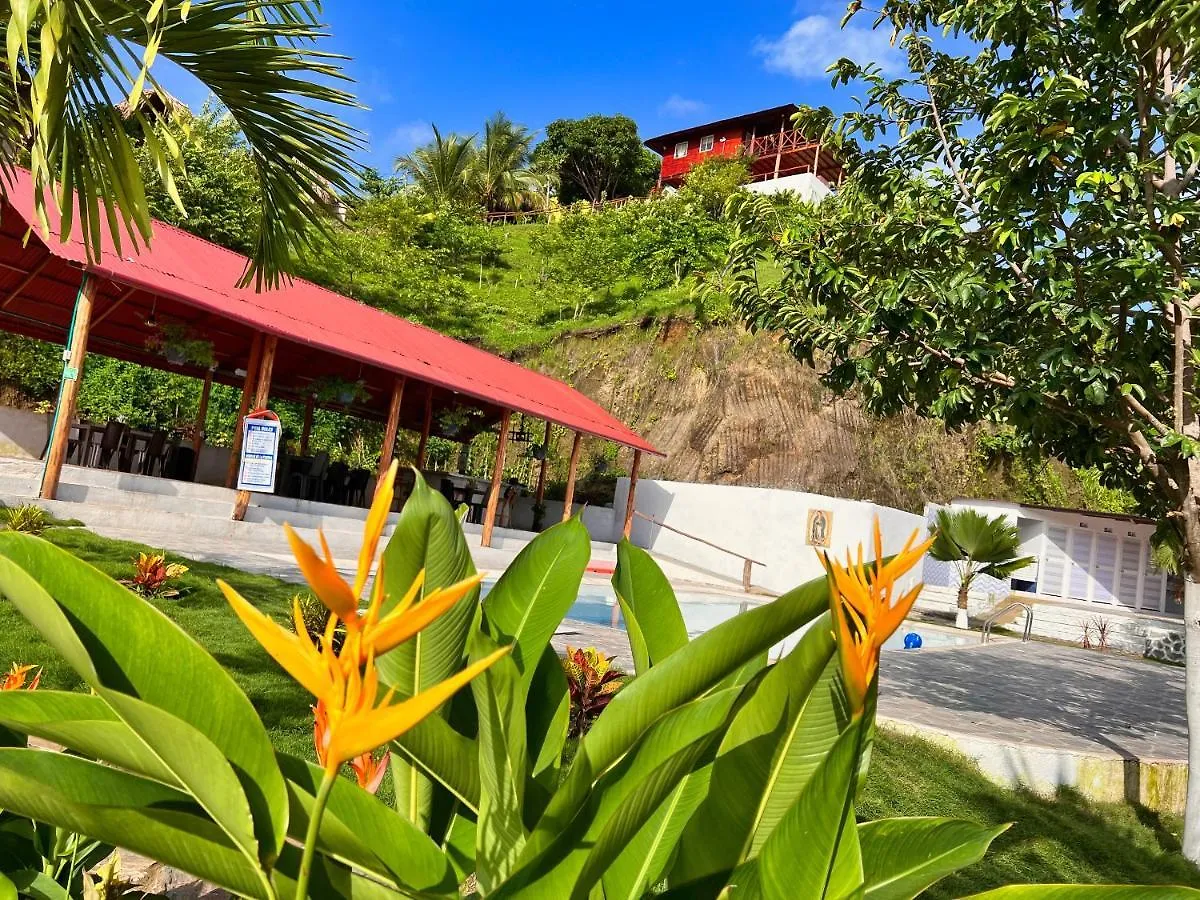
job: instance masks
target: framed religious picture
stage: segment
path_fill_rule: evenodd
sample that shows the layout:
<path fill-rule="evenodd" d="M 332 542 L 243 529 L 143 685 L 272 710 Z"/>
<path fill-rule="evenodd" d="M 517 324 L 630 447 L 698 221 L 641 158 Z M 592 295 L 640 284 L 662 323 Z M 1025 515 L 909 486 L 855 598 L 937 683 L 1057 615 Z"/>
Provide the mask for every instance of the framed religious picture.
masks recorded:
<path fill-rule="evenodd" d="M 811 546 L 825 548 L 830 547 L 832 524 L 832 512 L 825 510 L 814 509 L 808 512 L 806 535 L 806 543 Z"/>

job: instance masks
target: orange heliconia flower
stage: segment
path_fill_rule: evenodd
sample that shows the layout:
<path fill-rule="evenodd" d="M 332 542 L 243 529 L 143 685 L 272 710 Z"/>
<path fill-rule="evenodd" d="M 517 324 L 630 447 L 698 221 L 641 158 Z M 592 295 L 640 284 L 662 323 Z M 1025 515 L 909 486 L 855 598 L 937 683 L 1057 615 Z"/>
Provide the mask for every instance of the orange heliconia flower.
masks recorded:
<path fill-rule="evenodd" d="M 376 659 L 405 642 L 443 615 L 479 584 L 480 576 L 472 576 L 452 586 L 428 592 L 417 602 L 424 586 L 424 573 L 420 572 L 405 594 L 388 614 L 381 612 L 387 599 L 381 565 L 365 615 L 358 612 L 358 599 L 365 587 L 391 504 L 396 467 L 394 462 L 381 483 L 368 518 L 355 584 L 347 584 L 337 572 L 323 535 L 324 561 L 289 529 L 289 538 L 305 579 L 331 613 L 318 647 L 304 625 L 298 597 L 293 600 L 293 629 L 282 628 L 223 581 L 217 581 L 229 604 L 255 638 L 288 673 L 317 699 L 314 740 L 322 766 L 329 773 L 402 735 L 446 702 L 454 693 L 507 652 L 507 647 L 461 670 L 449 678 L 401 702 L 392 705 L 394 689 L 380 700 Z M 333 650 L 334 636 L 339 620 L 346 624 L 346 638 L 339 654 Z M 368 785 L 377 778 L 376 768 L 363 766 Z"/>
<path fill-rule="evenodd" d="M 377 761 L 371 752 L 362 754 L 348 761 L 354 772 L 359 786 L 373 794 L 377 792 L 387 769 L 390 758 L 390 751 L 386 751 Z M 319 764 L 324 768 L 327 764 L 330 739 L 328 711 L 323 701 L 319 701 L 312 709 L 314 714 L 314 747 Z"/>
<path fill-rule="evenodd" d="M 844 565 L 821 553 L 829 581 L 831 610 L 845 688 L 854 714 L 862 713 L 869 688 L 877 673 L 880 649 L 905 619 L 923 586 L 919 584 L 899 597 L 894 597 L 896 582 L 918 562 L 932 544 L 933 536 L 918 544 L 919 530 L 913 532 L 901 551 L 888 562 L 884 562 L 881 531 L 877 517 L 874 524 L 875 563 L 870 567 L 863 563 L 863 547 L 859 545 L 856 562 L 848 555 Z"/>
<path fill-rule="evenodd" d="M 41 668 L 33 665 L 21 665 L 14 662 L 7 673 L 0 680 L 0 691 L 19 690 L 36 690 L 40 682 Z M 26 681 L 29 673 L 35 670 L 36 667 L 37 671 L 26 686 Z"/>

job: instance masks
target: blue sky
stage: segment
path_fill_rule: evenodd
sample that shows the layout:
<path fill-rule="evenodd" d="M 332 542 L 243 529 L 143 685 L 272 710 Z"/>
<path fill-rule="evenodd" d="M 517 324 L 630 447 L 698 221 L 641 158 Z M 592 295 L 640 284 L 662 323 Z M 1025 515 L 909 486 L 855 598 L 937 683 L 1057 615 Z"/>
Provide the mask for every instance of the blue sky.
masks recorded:
<path fill-rule="evenodd" d="M 345 67 L 356 82 L 352 90 L 369 110 L 349 112 L 345 117 L 367 134 L 369 146 L 360 161 L 389 172 L 394 157 L 429 139 L 431 121 L 442 130 L 474 133 L 489 114 L 502 109 L 513 119 L 537 130 L 555 118 L 621 112 L 637 120 L 643 137 L 787 102 L 849 108 L 850 90 L 831 91 L 824 67 L 843 54 L 862 61 L 895 58 L 884 33 L 871 32 L 865 15 L 844 31 L 837 28 L 844 6 L 758 0 L 741 4 L 704 0 L 677 5 L 636 2 L 551 3 L 540 0 L 514 6 L 468 0 L 451 3 L 388 2 L 384 0 L 326 0 L 324 12 L 331 34 L 324 48 L 352 57 Z M 164 84 L 195 108 L 204 100 L 204 91 L 163 72 Z"/>

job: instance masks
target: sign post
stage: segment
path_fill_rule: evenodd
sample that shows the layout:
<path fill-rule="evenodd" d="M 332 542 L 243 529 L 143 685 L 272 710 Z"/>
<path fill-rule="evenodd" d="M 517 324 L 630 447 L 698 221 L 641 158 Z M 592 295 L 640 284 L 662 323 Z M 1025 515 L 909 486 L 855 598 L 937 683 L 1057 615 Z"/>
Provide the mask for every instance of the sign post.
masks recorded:
<path fill-rule="evenodd" d="M 241 454 L 238 466 L 236 490 L 240 491 L 266 493 L 274 493 L 276 489 L 276 476 L 281 434 L 281 424 L 276 414 L 267 410 L 261 410 L 249 414 L 243 419 L 242 430 Z"/>

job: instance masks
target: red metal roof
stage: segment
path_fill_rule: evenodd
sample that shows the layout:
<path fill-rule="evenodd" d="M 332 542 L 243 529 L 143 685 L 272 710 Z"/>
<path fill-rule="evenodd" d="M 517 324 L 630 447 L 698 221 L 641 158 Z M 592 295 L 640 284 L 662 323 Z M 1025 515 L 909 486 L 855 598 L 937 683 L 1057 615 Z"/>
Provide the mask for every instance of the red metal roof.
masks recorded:
<path fill-rule="evenodd" d="M 365 380 L 373 396 L 360 411 L 382 419 L 389 401 L 391 380 L 398 374 L 428 384 L 437 409 L 455 404 L 455 395 L 496 415 L 503 407 L 660 456 L 657 449 L 594 402 L 563 382 L 298 278 L 265 292 L 237 286 L 248 262 L 245 257 L 166 224 L 155 221 L 153 245 L 138 252 L 123 244 L 120 254 L 106 235 L 101 257 L 90 264 L 77 229 L 66 243 L 59 240 L 57 215 L 50 216 L 52 238 L 43 244 L 34 214 L 31 177 L 22 170 L 8 186 L 0 210 L 0 328 L 62 343 L 81 269 L 109 280 L 98 298 L 89 347 L 103 354 L 185 372 L 145 349 L 147 311 L 161 319 L 176 316 L 213 341 L 219 367 L 216 380 L 235 385 L 234 367 L 243 366 L 254 331 L 263 331 L 280 337 L 272 393 L 278 396 L 304 396 L 303 385 L 324 374 Z M 424 418 L 425 393 L 406 389 L 401 420 L 409 428 Z M 34 238 L 21 245 L 30 228 Z"/>
<path fill-rule="evenodd" d="M 677 142 L 698 132 L 709 133 L 742 124 L 747 125 L 754 123 L 762 124 L 767 123 L 776 131 L 782 123 L 789 123 L 792 116 L 801 108 L 791 103 L 784 105 L 731 117 L 713 122 L 700 124 L 644 140 L 644 145 L 661 155 L 671 152 Z"/>

